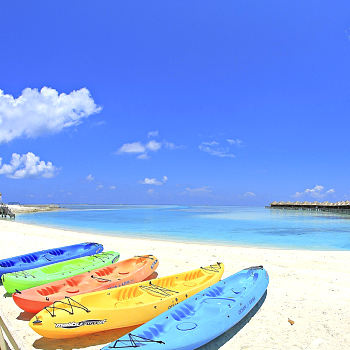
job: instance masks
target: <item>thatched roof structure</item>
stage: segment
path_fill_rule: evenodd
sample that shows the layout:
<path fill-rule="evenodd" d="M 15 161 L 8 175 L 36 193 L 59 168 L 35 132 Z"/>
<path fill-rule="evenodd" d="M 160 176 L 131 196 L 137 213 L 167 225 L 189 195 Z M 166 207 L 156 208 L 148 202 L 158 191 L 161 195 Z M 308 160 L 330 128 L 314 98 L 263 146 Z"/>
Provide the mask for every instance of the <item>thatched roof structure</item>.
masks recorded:
<path fill-rule="evenodd" d="M 350 200 L 345 200 L 347 201 L 339 201 L 335 203 L 332 203 L 328 201 L 322 202 L 315 201 L 313 202 L 306 201 L 302 202 L 297 201 L 295 202 L 288 201 L 286 202 L 281 201 L 279 202 L 275 201 L 270 204 L 271 207 L 282 208 L 297 209 L 298 207 L 300 208 L 309 209 L 326 210 L 327 208 L 334 209 L 346 210 L 350 210 Z"/>

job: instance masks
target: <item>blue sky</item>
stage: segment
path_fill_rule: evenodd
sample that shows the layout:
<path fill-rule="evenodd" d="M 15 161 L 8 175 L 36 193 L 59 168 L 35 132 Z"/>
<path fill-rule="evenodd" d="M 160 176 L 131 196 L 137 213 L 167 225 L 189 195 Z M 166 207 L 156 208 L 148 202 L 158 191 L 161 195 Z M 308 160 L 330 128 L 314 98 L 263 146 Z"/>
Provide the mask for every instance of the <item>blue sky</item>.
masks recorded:
<path fill-rule="evenodd" d="M 0 90 L 0 188 L 4 202 L 41 203 L 201 204 L 216 205 L 266 205 L 273 201 L 334 201 L 350 199 L 349 163 L 350 96 L 350 1 L 191 1 L 0 1 Z"/>

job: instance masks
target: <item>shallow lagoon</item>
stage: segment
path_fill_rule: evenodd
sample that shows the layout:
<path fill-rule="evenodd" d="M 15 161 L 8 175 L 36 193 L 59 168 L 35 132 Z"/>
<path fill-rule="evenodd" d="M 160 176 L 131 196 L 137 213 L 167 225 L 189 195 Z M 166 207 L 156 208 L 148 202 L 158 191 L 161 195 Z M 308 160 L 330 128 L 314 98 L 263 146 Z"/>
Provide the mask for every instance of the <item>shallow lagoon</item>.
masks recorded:
<path fill-rule="evenodd" d="M 174 241 L 274 248 L 316 250 L 350 250 L 350 214 L 295 210 L 267 209 L 262 207 L 222 206 L 177 206 L 165 205 L 153 206 L 131 205 L 60 205 L 68 210 L 22 214 L 17 214 L 16 221 L 38 225 L 98 234 Z"/>

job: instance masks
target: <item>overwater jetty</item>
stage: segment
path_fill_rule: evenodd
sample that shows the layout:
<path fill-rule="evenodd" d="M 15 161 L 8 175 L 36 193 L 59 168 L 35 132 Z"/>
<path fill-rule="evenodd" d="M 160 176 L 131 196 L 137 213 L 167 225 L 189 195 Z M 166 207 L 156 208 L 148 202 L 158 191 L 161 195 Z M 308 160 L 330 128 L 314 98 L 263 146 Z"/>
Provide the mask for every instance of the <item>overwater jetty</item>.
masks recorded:
<path fill-rule="evenodd" d="M 15 215 L 7 205 L 3 203 L 0 203 L 0 213 L 1 217 L 5 217 L 5 219 L 8 215 L 11 218 L 15 218 Z"/>
<path fill-rule="evenodd" d="M 286 202 L 277 202 L 275 201 L 269 204 L 271 205 L 264 208 L 273 209 L 280 209 L 303 210 L 327 211 L 339 211 L 350 212 L 350 201 L 348 200 L 346 201 L 341 201 L 333 203 L 328 201 L 322 202 L 315 201 L 313 202 L 303 201 L 305 202 L 297 202 L 299 201 L 293 202 L 288 201 Z"/>

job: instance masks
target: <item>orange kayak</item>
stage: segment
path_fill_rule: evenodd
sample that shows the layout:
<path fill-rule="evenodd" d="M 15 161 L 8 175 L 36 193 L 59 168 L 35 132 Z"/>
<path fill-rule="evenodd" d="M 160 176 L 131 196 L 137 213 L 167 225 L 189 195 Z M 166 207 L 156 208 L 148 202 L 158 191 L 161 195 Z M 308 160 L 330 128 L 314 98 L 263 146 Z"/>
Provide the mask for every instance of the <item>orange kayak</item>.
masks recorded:
<path fill-rule="evenodd" d="M 80 274 L 70 278 L 60 280 L 17 292 L 13 294 L 13 299 L 20 308 L 31 313 L 36 313 L 42 310 L 43 308 L 52 304 L 56 301 L 81 294 L 99 291 L 123 286 L 143 281 L 151 278 L 158 277 L 155 271 L 158 266 L 158 259 L 152 255 L 145 255 L 143 256 L 137 256 L 97 269 Z"/>

